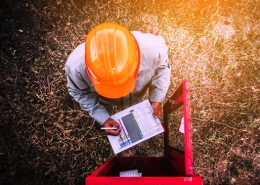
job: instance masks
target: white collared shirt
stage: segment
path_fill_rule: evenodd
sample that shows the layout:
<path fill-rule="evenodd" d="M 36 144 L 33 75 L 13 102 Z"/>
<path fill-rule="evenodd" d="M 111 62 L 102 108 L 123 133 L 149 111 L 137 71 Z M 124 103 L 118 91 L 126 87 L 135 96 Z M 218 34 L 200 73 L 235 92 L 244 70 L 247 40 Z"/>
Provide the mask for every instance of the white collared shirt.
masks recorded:
<path fill-rule="evenodd" d="M 151 34 L 145 33 L 145 34 L 138 31 L 132 31 L 132 33 L 136 39 L 140 48 L 141 54 L 141 62 L 134 90 L 126 96 L 118 99 L 110 99 L 100 96 L 96 91 L 86 71 L 84 59 L 85 47 L 85 43 L 78 45 L 70 55 L 65 65 L 65 71 L 66 71 L 69 94 L 78 102 L 82 109 L 88 111 L 89 115 L 101 125 L 110 117 L 108 112 L 102 103 L 114 105 L 124 108 L 128 107 L 141 101 L 147 89 L 149 89 L 149 100 L 152 102 L 163 102 L 169 87 L 170 81 L 170 69 L 168 61 L 168 48 L 165 43 L 164 39 L 160 36 L 156 36 Z"/>

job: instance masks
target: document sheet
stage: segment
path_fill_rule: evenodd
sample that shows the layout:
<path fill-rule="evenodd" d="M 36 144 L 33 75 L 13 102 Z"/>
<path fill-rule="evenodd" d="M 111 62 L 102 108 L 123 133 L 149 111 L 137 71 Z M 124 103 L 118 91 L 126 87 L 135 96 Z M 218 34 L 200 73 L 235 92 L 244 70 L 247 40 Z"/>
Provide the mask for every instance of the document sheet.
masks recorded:
<path fill-rule="evenodd" d="M 121 131 L 119 136 L 112 136 L 108 135 L 108 138 L 115 154 L 119 153 L 137 144 L 161 133 L 165 131 L 159 119 L 154 117 L 152 108 L 150 102 L 147 100 L 144 101 L 111 116 L 111 118 L 118 122 L 121 127 Z"/>

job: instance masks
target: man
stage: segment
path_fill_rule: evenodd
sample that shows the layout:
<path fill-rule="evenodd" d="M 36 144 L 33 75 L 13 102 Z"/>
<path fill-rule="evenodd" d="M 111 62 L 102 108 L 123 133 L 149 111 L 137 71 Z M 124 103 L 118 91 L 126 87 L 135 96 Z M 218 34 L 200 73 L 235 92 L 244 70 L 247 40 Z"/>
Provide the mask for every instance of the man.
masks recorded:
<path fill-rule="evenodd" d="M 110 22 L 99 24 L 88 33 L 85 43 L 78 46 L 70 55 L 65 65 L 65 69 L 67 78 L 69 93 L 80 105 L 82 109 L 87 111 L 91 117 L 99 123 L 103 127 L 117 127 L 117 130 L 105 130 L 108 135 L 118 135 L 121 131 L 120 126 L 117 122 L 111 119 L 107 109 L 108 105 L 114 105 L 122 108 L 126 108 L 139 102 L 148 88 L 149 90 L 149 99 L 152 105 L 154 116 L 160 116 L 162 107 L 161 103 L 164 101 L 170 82 L 170 68 L 168 62 L 168 49 L 162 36 L 155 36 L 151 34 L 146 34 L 136 31 L 131 32 L 121 25 Z"/>

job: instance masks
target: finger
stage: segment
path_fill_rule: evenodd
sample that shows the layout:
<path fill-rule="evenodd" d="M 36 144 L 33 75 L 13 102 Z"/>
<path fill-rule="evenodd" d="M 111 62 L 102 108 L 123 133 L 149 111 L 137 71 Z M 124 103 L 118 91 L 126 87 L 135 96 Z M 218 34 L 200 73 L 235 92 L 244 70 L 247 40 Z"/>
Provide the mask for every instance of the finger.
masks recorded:
<path fill-rule="evenodd" d="M 119 135 L 121 131 L 120 127 L 119 129 L 115 130 L 115 134 L 118 135 Z"/>
<path fill-rule="evenodd" d="M 121 131 L 121 129 L 116 129 L 118 130 L 106 130 L 106 134 L 109 135 L 111 135 L 115 136 L 119 135 L 119 134 Z"/>
<path fill-rule="evenodd" d="M 112 126 L 119 128 L 120 128 L 120 124 L 116 122 L 116 121 L 111 119 L 109 123 L 110 127 L 114 127 Z"/>
<path fill-rule="evenodd" d="M 157 117 L 159 113 L 158 112 L 158 108 L 155 108 L 154 106 L 153 111 L 153 116 L 156 117 Z"/>
<path fill-rule="evenodd" d="M 114 121 L 112 126 L 119 128 L 120 128 L 120 124 L 116 122 L 115 123 Z"/>
<path fill-rule="evenodd" d="M 161 116 L 162 112 L 160 108 L 159 108 L 158 112 L 158 116 Z"/>
<path fill-rule="evenodd" d="M 111 127 L 115 126 L 115 127 L 119 128 L 120 126 L 117 122 L 112 119 L 108 119 L 103 125 L 103 127 Z"/>
<path fill-rule="evenodd" d="M 153 115 L 155 118 L 158 114 L 157 108 L 156 107 L 152 107 L 153 109 Z"/>

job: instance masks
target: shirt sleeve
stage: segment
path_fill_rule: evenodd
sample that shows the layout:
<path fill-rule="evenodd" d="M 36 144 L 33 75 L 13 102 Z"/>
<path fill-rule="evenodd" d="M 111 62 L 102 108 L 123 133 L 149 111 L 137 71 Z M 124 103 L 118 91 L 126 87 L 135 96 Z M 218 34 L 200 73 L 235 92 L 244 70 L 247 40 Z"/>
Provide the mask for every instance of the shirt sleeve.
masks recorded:
<path fill-rule="evenodd" d="M 100 104 L 99 99 L 99 95 L 95 92 L 91 91 L 91 89 L 89 85 L 84 78 L 84 75 L 88 75 L 86 74 L 82 74 L 76 71 L 77 70 L 71 71 L 70 69 L 67 65 L 65 68 L 67 75 L 68 92 L 79 104 L 82 109 L 88 112 L 91 117 L 95 120 L 102 126 L 103 124 L 110 116 L 108 112 L 103 105 Z"/>
<path fill-rule="evenodd" d="M 149 89 L 149 98 L 151 102 L 163 102 L 166 96 L 170 83 L 170 76 L 171 72 L 168 60 L 168 50 L 166 45 L 165 47 L 163 47 L 156 52 L 153 53 L 157 53 L 154 66 L 155 65 L 156 66 L 155 71 L 155 73 L 150 82 Z"/>

